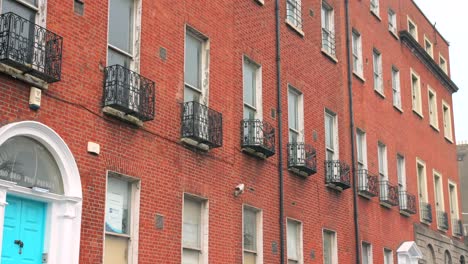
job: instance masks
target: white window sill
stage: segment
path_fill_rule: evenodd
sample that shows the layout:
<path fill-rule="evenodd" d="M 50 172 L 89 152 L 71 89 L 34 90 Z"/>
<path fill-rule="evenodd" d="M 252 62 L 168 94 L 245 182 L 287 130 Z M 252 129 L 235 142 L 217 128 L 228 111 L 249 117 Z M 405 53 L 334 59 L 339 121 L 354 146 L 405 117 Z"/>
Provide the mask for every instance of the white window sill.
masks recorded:
<path fill-rule="evenodd" d="M 393 37 L 397 40 L 399 40 L 399 38 L 397 34 L 397 29 L 391 30 L 390 28 L 389 31 Z"/>
<path fill-rule="evenodd" d="M 419 118 L 423 119 L 424 118 L 423 114 L 418 111 L 415 109 L 413 109 L 413 111 Z"/>
<path fill-rule="evenodd" d="M 263 6 L 264 4 L 264 0 L 255 0 L 258 4 Z"/>
<path fill-rule="evenodd" d="M 304 37 L 305 35 L 306 34 L 302 31 L 303 30 L 299 28 L 293 24 L 293 23 L 286 19 L 286 21 L 285 21 L 288 26 L 290 27 L 297 33 L 301 36 Z"/>
<path fill-rule="evenodd" d="M 446 136 L 444 136 L 445 138 L 449 143 L 453 144 L 453 139 Z"/>
<path fill-rule="evenodd" d="M 359 73 L 353 70 L 353 75 L 357 78 L 364 83 L 366 81 L 364 77 L 363 78 L 362 73 Z"/>
<path fill-rule="evenodd" d="M 337 63 L 338 63 L 338 59 L 336 58 L 337 57 L 331 54 L 326 50 L 322 48 L 321 51 L 321 52 L 334 62 Z"/>
<path fill-rule="evenodd" d="M 430 124 L 430 127 L 437 132 L 440 132 L 439 127 L 433 124 Z"/>
<path fill-rule="evenodd" d="M 379 13 L 374 10 L 371 9 L 370 11 L 372 15 L 380 21 L 382 20 L 379 14 Z"/>
<path fill-rule="evenodd" d="M 386 98 L 383 92 L 383 91 L 380 91 L 376 89 L 374 89 L 375 93 L 381 97 L 383 98 L 381 99 L 385 99 Z M 383 88 L 381 89 L 383 90 Z"/>
<path fill-rule="evenodd" d="M 402 108 L 400 106 L 394 105 L 393 104 L 394 107 L 398 112 L 403 113 L 404 112 Z"/>
<path fill-rule="evenodd" d="M 420 221 L 421 223 L 426 225 L 429 226 L 432 224 L 432 223 L 425 220 L 421 218 Z"/>
<path fill-rule="evenodd" d="M 449 231 L 442 228 L 438 226 L 440 225 L 437 225 L 437 229 L 441 232 L 446 233 Z"/>

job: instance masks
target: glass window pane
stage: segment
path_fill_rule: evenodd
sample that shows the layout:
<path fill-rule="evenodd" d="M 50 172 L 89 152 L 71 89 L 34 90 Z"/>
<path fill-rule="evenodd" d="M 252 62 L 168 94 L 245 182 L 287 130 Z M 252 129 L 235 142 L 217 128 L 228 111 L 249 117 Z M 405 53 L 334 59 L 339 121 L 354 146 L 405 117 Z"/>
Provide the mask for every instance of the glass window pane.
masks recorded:
<path fill-rule="evenodd" d="M 324 260 L 324 264 L 332 264 L 332 253 L 333 255 L 332 248 L 332 234 L 328 232 L 324 232 L 323 235 L 323 250 Z"/>
<path fill-rule="evenodd" d="M 34 22 L 35 21 L 36 11 L 32 9 L 25 6 L 25 5 L 21 4 L 14 0 L 3 0 L 2 5 L 2 13 L 12 12 L 24 18 Z M 28 0 L 30 1 L 25 1 L 35 5 L 35 0 Z"/>
<path fill-rule="evenodd" d="M 199 264 L 200 262 L 200 252 L 196 250 L 184 249 L 183 250 L 183 255 L 182 264 Z"/>
<path fill-rule="evenodd" d="M 184 92 L 184 102 L 192 102 L 190 101 L 200 102 L 201 96 L 201 92 L 193 89 L 189 87 L 185 87 Z"/>
<path fill-rule="evenodd" d="M 299 224 L 296 222 L 288 220 L 287 223 L 287 251 L 288 259 L 292 259 L 297 260 L 299 259 L 299 252 L 298 254 L 299 248 L 299 238 L 300 240 L 299 233 Z"/>
<path fill-rule="evenodd" d="M 244 260 L 243 264 L 256 264 L 256 254 L 254 253 L 248 252 L 244 252 Z"/>
<path fill-rule="evenodd" d="M 110 48 L 108 50 L 108 66 L 116 65 L 120 65 L 128 69 L 130 68 L 131 58 Z"/>
<path fill-rule="evenodd" d="M 333 151 L 334 148 L 334 117 L 329 114 L 325 114 L 325 133 L 326 143 L 326 147 Z"/>
<path fill-rule="evenodd" d="M 0 179 L 15 182 L 20 186 L 31 188 L 38 187 L 49 190 L 51 193 L 64 194 L 63 184 L 61 174 L 57 164 L 51 153 L 41 144 L 37 141 L 27 137 L 19 136 L 8 139 L 4 144 L 0 146 Z"/>
<path fill-rule="evenodd" d="M 289 127 L 293 129 L 298 130 L 298 95 L 295 93 L 291 91 L 289 91 L 288 102 L 288 117 Z"/>
<path fill-rule="evenodd" d="M 248 104 L 251 106 L 255 107 L 256 105 L 256 75 L 257 67 L 253 64 L 247 60 L 245 60 L 244 65 L 244 77 L 243 75 L 244 81 L 244 103 Z"/>
<path fill-rule="evenodd" d="M 191 34 L 186 34 L 185 53 L 185 72 L 184 74 L 185 82 L 195 88 L 201 89 L 201 62 L 202 46 L 202 42 Z"/>
<path fill-rule="evenodd" d="M 122 237 L 110 235 L 105 235 L 105 246 L 104 259 L 103 264 L 127 264 L 127 256 L 126 252 L 128 251 L 128 245 L 129 239 L 125 237 Z"/>
<path fill-rule="evenodd" d="M 106 202 L 106 231 L 115 233 L 124 234 L 129 234 L 129 222 L 131 185 L 129 182 L 119 179 L 113 177 L 109 177 L 108 182 Z"/>
<path fill-rule="evenodd" d="M 128 53 L 132 53 L 133 32 L 134 8 L 134 0 L 110 0 L 109 15 L 109 43 L 114 46 Z"/>
<path fill-rule="evenodd" d="M 248 209 L 244 209 L 244 249 L 246 249 L 252 251 L 256 251 L 257 227 L 256 222 L 257 212 Z"/>
<path fill-rule="evenodd" d="M 184 200 L 183 223 L 183 246 L 187 247 L 200 249 L 201 220 L 201 204 L 200 202 L 185 198 Z"/>
<path fill-rule="evenodd" d="M 358 132 L 357 135 L 357 154 L 358 162 L 363 163 L 363 147 L 364 149 L 363 142 L 363 138 L 364 136 L 362 132 Z"/>

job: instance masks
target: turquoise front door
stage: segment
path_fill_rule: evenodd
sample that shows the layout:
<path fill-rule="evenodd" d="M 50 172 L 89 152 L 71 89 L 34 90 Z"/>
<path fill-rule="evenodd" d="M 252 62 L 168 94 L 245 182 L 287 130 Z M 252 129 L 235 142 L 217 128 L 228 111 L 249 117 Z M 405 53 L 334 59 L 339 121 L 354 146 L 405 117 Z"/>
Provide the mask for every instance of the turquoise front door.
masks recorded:
<path fill-rule="evenodd" d="M 39 202 L 7 195 L 7 204 L 5 208 L 4 226 L 3 231 L 2 249 L 1 264 L 41 264 L 43 250 L 45 217 L 46 211 L 46 204 Z"/>

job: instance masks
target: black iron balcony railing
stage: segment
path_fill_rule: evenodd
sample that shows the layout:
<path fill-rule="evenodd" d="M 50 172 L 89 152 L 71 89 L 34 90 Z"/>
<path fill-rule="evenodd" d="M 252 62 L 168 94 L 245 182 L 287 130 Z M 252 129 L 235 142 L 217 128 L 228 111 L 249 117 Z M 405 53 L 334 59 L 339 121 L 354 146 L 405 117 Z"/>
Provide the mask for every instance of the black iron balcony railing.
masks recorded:
<path fill-rule="evenodd" d="M 300 30 L 302 30 L 302 25 L 303 23 L 302 18 L 302 14 L 301 1 L 297 0 L 287 0 L 286 13 L 286 19 L 295 27 Z"/>
<path fill-rule="evenodd" d="M 438 227 L 440 229 L 444 230 L 448 230 L 449 226 L 448 215 L 446 212 L 442 211 L 437 211 Z"/>
<path fill-rule="evenodd" d="M 193 140 L 199 144 L 204 144 L 211 148 L 221 147 L 223 142 L 223 129 L 222 114 L 204 105 L 194 101 L 183 103 L 181 133 L 181 138 L 186 138 Z"/>
<path fill-rule="evenodd" d="M 404 191 L 400 191 L 399 194 L 399 200 L 400 212 L 408 214 L 416 214 L 416 196 L 408 193 L 409 192 Z"/>
<path fill-rule="evenodd" d="M 344 190 L 350 188 L 351 184 L 350 183 L 350 169 L 349 165 L 342 161 L 336 160 L 328 160 L 324 162 L 325 164 L 325 184 L 329 185 L 332 187 L 338 187 Z"/>
<path fill-rule="evenodd" d="M 358 182 L 358 190 L 359 194 L 369 198 L 377 196 L 379 192 L 379 186 L 378 177 L 373 175 L 369 173 L 367 169 L 360 169 L 362 170 L 357 170 Z"/>
<path fill-rule="evenodd" d="M 420 202 L 420 212 L 422 221 L 429 223 L 432 223 L 432 208 L 431 204 L 423 202 Z"/>
<path fill-rule="evenodd" d="M 294 142 L 287 145 L 288 151 L 288 169 L 294 172 L 304 176 L 309 176 L 317 172 L 316 150 L 309 144 L 301 143 Z"/>
<path fill-rule="evenodd" d="M 105 68 L 104 85 L 103 106 L 108 106 L 120 111 L 128 115 L 131 115 L 143 121 L 153 120 L 155 111 L 154 109 L 155 99 L 155 83 L 152 81 L 120 65 L 114 65 Z"/>
<path fill-rule="evenodd" d="M 335 34 L 331 30 L 324 28 L 322 28 L 322 49 L 326 51 L 329 54 L 333 56 L 336 56 L 336 51 Z"/>
<path fill-rule="evenodd" d="M 62 48 L 63 38 L 52 32 L 16 14 L 10 12 L 0 15 L 0 61 L 5 64 L 36 77 L 48 83 L 56 82 L 60 80 L 61 76 L 62 60 Z"/>
<path fill-rule="evenodd" d="M 247 150 L 247 152 L 253 151 L 255 153 L 260 153 L 265 157 L 269 157 L 275 154 L 275 129 L 268 123 L 264 121 L 260 120 L 255 120 L 247 119 L 241 121 L 241 148 Z"/>
<path fill-rule="evenodd" d="M 399 203 L 398 186 L 390 184 L 389 181 L 385 180 L 381 180 L 379 184 L 380 184 L 380 202 L 382 205 L 391 207 L 392 206 L 397 206 Z"/>
<path fill-rule="evenodd" d="M 461 220 L 457 219 L 454 219 L 452 220 L 453 234 L 456 236 L 462 237 L 464 235 L 463 228 L 463 224 Z"/>

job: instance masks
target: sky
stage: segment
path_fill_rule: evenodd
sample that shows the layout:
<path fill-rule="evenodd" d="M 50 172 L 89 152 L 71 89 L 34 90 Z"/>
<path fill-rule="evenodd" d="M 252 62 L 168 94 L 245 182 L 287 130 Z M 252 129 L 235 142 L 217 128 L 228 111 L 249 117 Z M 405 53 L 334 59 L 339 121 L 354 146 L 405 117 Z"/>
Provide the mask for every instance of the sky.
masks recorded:
<path fill-rule="evenodd" d="M 468 9 L 468 1 L 464 0 L 414 0 L 432 23 L 436 23 L 436 27 L 445 39 L 449 41 L 450 45 L 450 59 L 451 79 L 459 86 L 459 91 L 453 95 L 453 107 L 455 123 L 455 134 L 457 142 L 468 142 L 468 51 L 468 16 L 466 12 Z"/>

